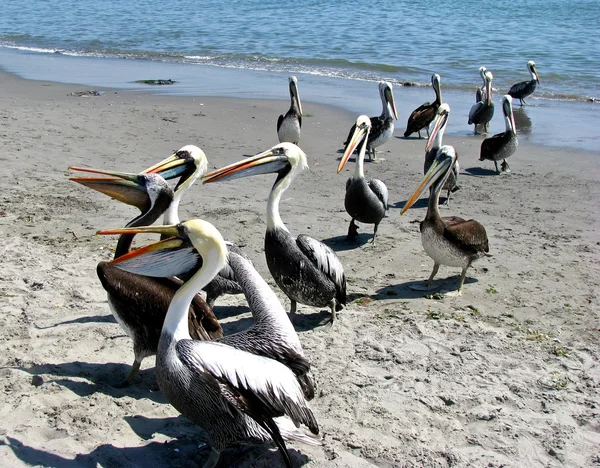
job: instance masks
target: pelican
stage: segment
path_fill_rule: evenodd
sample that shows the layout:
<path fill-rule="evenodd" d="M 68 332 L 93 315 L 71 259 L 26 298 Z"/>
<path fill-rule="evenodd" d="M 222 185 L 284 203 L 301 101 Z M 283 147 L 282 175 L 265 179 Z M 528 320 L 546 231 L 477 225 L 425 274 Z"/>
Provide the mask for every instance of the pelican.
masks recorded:
<path fill-rule="evenodd" d="M 438 151 L 441 147 L 446 124 L 449 117 L 450 107 L 447 103 L 442 103 L 438 108 L 435 119 L 432 123 L 432 129 L 427 143 L 425 149 L 424 172 L 426 174 L 435 159 Z M 458 181 L 458 176 L 460 169 L 459 163 L 457 158 L 450 174 L 442 189 L 447 191 L 447 196 L 445 204 L 449 206 L 450 193 L 459 190 Z"/>
<path fill-rule="evenodd" d="M 147 169 L 142 173 L 160 173 L 167 179 L 178 177 L 182 171 L 182 165 L 185 169 L 175 189 L 175 195 L 171 204 L 164 215 L 163 222 L 166 226 L 180 223 L 178 209 L 184 192 L 190 188 L 198 178 L 207 172 L 208 162 L 206 155 L 201 149 L 193 145 L 186 145 L 172 155 Z M 212 308 L 216 300 L 223 294 L 238 294 L 242 292 L 230 267 L 228 265 L 204 288 L 208 305 Z M 248 258 L 238 246 L 231 242 L 226 241 L 228 249 Z"/>
<path fill-rule="evenodd" d="M 138 372 L 144 358 L 156 354 L 161 330 L 169 304 L 182 283 L 173 278 L 152 278 L 122 271 L 105 260 L 97 264 L 97 274 L 107 294 L 109 306 L 114 317 L 133 342 L 134 361 L 129 372 L 119 386 L 127 386 Z M 71 180 L 106 194 L 126 203 L 138 207 L 142 213 L 127 224 L 128 228 L 151 224 L 157 220 L 173 200 L 173 192 L 164 179 L 158 174 L 123 175 L 119 178 L 89 178 L 75 177 Z M 222 336 L 222 330 L 212 311 L 201 297 L 197 296 L 193 299 L 189 312 L 189 333 L 196 339 L 214 339 Z M 120 258 L 129 252 L 134 236 L 131 232 L 120 236 L 115 253 L 114 258 Z"/>
<path fill-rule="evenodd" d="M 439 196 L 443 186 L 449 176 L 452 167 L 456 160 L 456 154 L 453 147 L 445 145 L 440 148 L 434 161 L 420 184 L 402 209 L 401 214 L 410 208 L 425 190 L 435 183 L 434 188 L 430 194 L 427 213 L 420 226 L 422 244 L 428 256 L 434 260 L 433 270 L 427 282 L 426 289 L 431 289 L 433 278 L 437 273 L 440 265 L 444 265 L 463 268 L 457 291 L 448 295 L 461 295 L 467 270 L 471 263 L 485 254 L 489 251 L 487 235 L 484 227 L 475 220 L 465 220 L 458 217 L 441 217 L 438 206 Z M 422 289 L 418 287 L 414 289 Z"/>
<path fill-rule="evenodd" d="M 486 85 L 486 80 L 485 75 L 487 71 L 486 67 L 482 65 L 479 69 L 479 71 L 482 81 L 482 86 L 477 88 L 476 91 L 476 103 L 481 101 L 485 101 Z"/>
<path fill-rule="evenodd" d="M 171 202 L 164 210 L 163 224 L 179 224 L 179 206 L 184 193 L 192 187 L 198 177 L 206 173 L 208 165 L 207 157 L 201 149 L 194 145 L 185 145 L 170 156 L 156 164 L 144 170 L 141 174 L 160 174 L 164 179 L 168 180 L 180 177 L 171 198 Z M 212 309 L 217 298 L 224 294 L 240 294 L 241 290 L 230 268 L 226 266 L 205 288 L 206 294 L 206 301 Z M 135 174 L 87 168 L 70 167 L 70 169 L 86 172 L 97 173 L 127 179 L 136 178 Z M 240 248 L 231 242 L 227 241 L 228 250 L 235 250 L 238 254 L 245 255 Z M 132 201 L 121 197 L 114 198 L 132 205 Z M 102 192 L 112 196 L 112 192 Z M 101 188 L 103 179 L 99 179 Z M 91 189 L 95 187 L 88 185 Z"/>
<path fill-rule="evenodd" d="M 188 307 L 195 296 L 226 264 L 228 253 L 225 242 L 217 229 L 210 223 L 197 219 L 170 226 L 158 226 L 100 231 L 98 234 L 157 233 L 169 238 L 139 249 L 112 262 L 116 267 L 132 272 L 157 276 L 178 275 L 189 270 L 191 265 L 201 263 L 200 269 L 178 290 L 171 302 L 161 332 L 156 362 L 156 374 L 159 387 L 166 398 L 180 413 L 205 431 L 213 450 L 203 467 L 211 468 L 217 465 L 221 452 L 230 445 L 276 443 L 287 468 L 292 467 L 284 440 L 294 440 L 316 445 L 320 445 L 318 424 L 305 398 L 301 386 L 290 368 L 276 360 L 256 355 L 220 342 L 197 341 L 192 339 L 185 324 Z M 315 437 L 305 433 L 299 429 L 300 424 L 306 425 Z"/>
<path fill-rule="evenodd" d="M 204 175 L 204 183 L 208 183 L 267 173 L 277 173 L 277 178 L 270 193 L 267 206 L 267 227 L 265 239 L 265 253 L 268 267 L 277 284 L 291 301 L 291 316 L 296 312 L 297 302 L 317 307 L 329 306 L 331 310 L 331 323 L 335 320 L 336 312 L 342 309 L 346 302 L 346 280 L 342 265 L 335 253 L 325 244 L 306 235 L 293 236 L 282 221 L 279 212 L 279 203 L 282 196 L 297 175 L 308 167 L 306 155 L 299 147 L 291 143 L 280 143 L 267 151 Z"/>
<path fill-rule="evenodd" d="M 516 151 L 518 144 L 516 126 L 513 113 L 512 104 L 512 99 L 510 95 L 505 95 L 502 102 L 502 106 L 504 117 L 506 131 L 492 136 L 482 141 L 479 161 L 490 160 L 494 162 L 497 173 L 500 173 L 497 162 L 503 160 L 501 166 L 502 172 L 511 172 L 506 159 Z"/>
<path fill-rule="evenodd" d="M 526 105 L 525 98 L 531 95 L 535 91 L 536 87 L 540 82 L 538 72 L 537 74 L 536 66 L 534 61 L 528 61 L 527 66 L 528 70 L 531 76 L 531 80 L 527 81 L 520 82 L 513 85 L 510 89 L 508 93 L 511 97 L 520 100 L 520 106 Z"/>
<path fill-rule="evenodd" d="M 418 132 L 419 138 L 421 138 L 420 131 L 424 128 L 426 129 L 429 137 L 429 126 L 435 117 L 437 109 L 442 104 L 442 99 L 440 85 L 440 76 L 437 74 L 433 74 L 431 78 L 432 87 L 435 93 L 436 97 L 433 103 L 426 102 L 420 106 L 411 113 L 407 122 L 407 127 L 403 137 L 408 138 L 413 132 Z"/>
<path fill-rule="evenodd" d="M 356 161 L 355 172 L 353 176 L 347 180 L 346 186 L 345 205 L 346 210 L 352 218 L 348 230 L 347 239 L 352 241 L 356 238 L 358 228 L 355 223 L 355 219 L 362 223 L 374 224 L 374 234 L 372 240 L 374 245 L 378 226 L 385 215 L 388 207 L 388 191 L 386 185 L 378 179 L 366 179 L 364 173 L 364 158 L 368 139 L 371 128 L 371 121 L 366 115 L 362 115 L 357 118 L 354 133 L 337 168 L 338 174 L 343 169 L 357 145 L 362 143 Z"/>
<path fill-rule="evenodd" d="M 380 96 L 382 103 L 382 112 L 380 116 L 370 118 L 372 128 L 367 141 L 367 146 L 366 150 L 369 155 L 369 160 L 376 160 L 376 148 L 387 142 L 392 138 L 395 126 L 395 122 L 398 118 L 393 91 L 393 87 L 391 83 L 381 80 L 378 84 Z M 355 130 L 355 126 L 353 125 L 343 146 L 347 147 Z"/>
<path fill-rule="evenodd" d="M 297 78 L 294 76 L 289 76 L 289 87 L 291 104 L 289 109 L 285 116 L 281 115 L 279 116 L 277 124 L 277 130 L 279 142 L 291 142 L 298 145 L 300 139 L 302 120 L 302 108 L 297 86 Z"/>
<path fill-rule="evenodd" d="M 486 71 L 485 76 L 486 86 L 486 90 L 483 96 L 484 101 L 480 101 L 473 105 L 471 109 L 470 108 L 468 124 L 474 124 L 474 133 L 477 134 L 477 125 L 483 125 L 486 133 L 488 130 L 488 125 L 494 114 L 494 104 L 492 101 L 492 91 L 491 84 L 493 77 L 492 72 Z"/>

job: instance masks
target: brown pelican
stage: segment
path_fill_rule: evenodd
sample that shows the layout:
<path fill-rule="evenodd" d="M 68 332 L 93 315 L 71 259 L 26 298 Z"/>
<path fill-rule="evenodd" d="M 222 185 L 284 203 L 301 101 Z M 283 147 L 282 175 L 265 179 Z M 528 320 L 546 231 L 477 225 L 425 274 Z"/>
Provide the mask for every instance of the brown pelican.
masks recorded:
<path fill-rule="evenodd" d="M 281 115 L 278 117 L 277 128 L 278 137 L 280 142 L 291 142 L 298 145 L 300 139 L 302 120 L 302 108 L 297 86 L 297 78 L 294 76 L 289 76 L 289 87 L 291 104 L 289 109 L 285 116 Z"/>
<path fill-rule="evenodd" d="M 482 66 L 479 68 L 479 72 L 482 79 L 482 86 L 477 88 L 476 91 L 476 103 L 481 101 L 485 101 L 486 85 L 486 81 L 485 74 L 487 71 L 486 66 Z"/>
<path fill-rule="evenodd" d="M 482 141 L 479 161 L 490 160 L 494 162 L 497 173 L 500 173 L 497 162 L 503 160 L 501 166 L 502 172 L 511 172 L 506 159 L 516 151 L 518 144 L 516 126 L 513 114 L 512 103 L 512 99 L 509 95 L 505 95 L 502 102 L 502 106 L 505 122 L 505 131 L 484 140 Z"/>
<path fill-rule="evenodd" d="M 137 373 L 144 358 L 156 354 L 162 326 L 170 303 L 181 282 L 174 278 L 152 278 L 122 271 L 105 260 L 97 264 L 97 274 L 104 288 L 107 292 L 109 306 L 115 318 L 133 342 L 134 360 L 131 370 L 119 386 L 126 386 Z M 71 180 L 106 194 L 118 200 L 138 207 L 143 213 L 128 223 L 128 227 L 144 226 L 155 222 L 167 208 L 173 199 L 173 192 L 164 179 L 158 174 L 124 175 L 119 178 L 71 178 Z M 197 339 L 214 339 L 222 336 L 222 330 L 211 309 L 200 296 L 195 296 L 189 309 L 188 327 L 190 335 Z M 129 252 L 135 234 L 127 233 L 119 238 L 114 258 L 119 258 Z M 92 169 L 88 172 L 100 172 Z"/>
<path fill-rule="evenodd" d="M 450 111 L 450 106 L 446 103 L 442 103 L 438 108 L 435 118 L 432 124 L 432 129 L 427 143 L 425 149 L 424 172 L 426 174 L 435 159 L 438 151 L 442 146 L 442 142 L 443 136 Z M 445 204 L 449 206 L 450 193 L 460 189 L 457 183 L 460 169 L 457 154 L 457 158 L 450 174 L 443 187 L 443 190 L 447 190 L 447 196 Z"/>
<path fill-rule="evenodd" d="M 387 142 L 392 138 L 395 126 L 395 122 L 398 118 L 393 92 L 393 87 L 391 83 L 381 80 L 378 84 L 380 96 L 382 103 L 382 112 L 380 116 L 370 118 L 372 127 L 367 142 L 367 146 L 366 150 L 369 155 L 369 160 L 376 160 L 376 148 Z M 347 147 L 355 131 L 355 126 L 353 125 L 343 146 Z"/>
<path fill-rule="evenodd" d="M 456 159 L 456 154 L 452 146 L 442 146 L 438 151 L 436 158 L 420 184 L 402 209 L 401 214 L 410 208 L 423 192 L 433 184 L 434 188 L 429 197 L 428 209 L 425 218 L 420 224 L 421 238 L 422 244 L 428 256 L 434 260 L 433 270 L 427 282 L 427 289 L 431 288 L 433 279 L 438 271 L 440 265 L 445 265 L 463 268 L 458 289 L 451 295 L 460 295 L 468 268 L 472 262 L 484 255 L 489 251 L 487 235 L 484 227 L 475 220 L 465 220 L 458 217 L 441 217 L 438 206 L 439 195 Z"/>
<path fill-rule="evenodd" d="M 478 102 L 472 106 L 469 115 L 468 124 L 474 124 L 474 133 L 477 134 L 477 125 L 483 125 L 485 133 L 488 131 L 488 125 L 494 114 L 494 104 L 492 101 L 492 91 L 491 84 L 493 77 L 492 73 L 488 71 L 484 73 L 486 84 L 486 90 L 482 97 L 484 100 Z"/>
<path fill-rule="evenodd" d="M 364 172 L 364 158 L 371 125 L 370 119 L 366 115 L 362 115 L 357 118 L 354 133 L 338 166 L 337 172 L 340 173 L 346 164 L 357 145 L 362 142 L 356 161 L 355 172 L 353 176 L 347 180 L 346 186 L 345 205 L 346 210 L 352 218 L 349 226 L 347 239 L 352 241 L 356 238 L 358 228 L 355 223 L 355 219 L 362 223 L 374 224 L 374 233 L 372 241 L 374 245 L 378 226 L 385 215 L 388 207 L 388 190 L 384 183 L 377 179 L 365 179 Z"/>
<path fill-rule="evenodd" d="M 192 220 L 176 225 L 100 231 L 99 234 L 117 234 L 137 232 L 156 233 L 169 237 L 164 240 L 139 249 L 112 262 L 115 266 L 131 272 L 161 276 L 177 275 L 188 270 L 191 264 L 200 263 L 200 268 L 176 293 L 169 307 L 161 333 L 156 362 L 156 374 L 159 387 L 166 398 L 180 413 L 204 430 L 212 447 L 212 452 L 203 467 L 215 467 L 222 451 L 230 445 L 276 443 L 287 468 L 292 467 L 284 440 L 294 440 L 316 445 L 320 444 L 319 439 L 299 430 L 300 423 L 306 425 L 315 436 L 319 433 L 318 424 L 304 396 L 302 388 L 291 369 L 279 361 L 247 352 L 222 342 L 195 341 L 191 337 L 185 322 L 189 305 L 198 292 L 226 265 L 228 253 L 223 237 L 212 224 L 201 220 Z M 290 333 L 297 337 L 286 317 Z M 243 256 L 236 258 L 244 263 Z M 263 345 L 270 346 L 268 339 Z"/>
<path fill-rule="evenodd" d="M 538 72 L 537 74 L 536 66 L 534 61 L 529 61 L 527 65 L 528 70 L 531 76 L 531 80 L 527 81 L 520 82 L 513 85 L 510 89 L 508 93 L 512 98 L 519 99 L 521 106 L 526 105 L 525 98 L 531 95 L 535 91 L 536 87 L 540 82 Z"/>
<path fill-rule="evenodd" d="M 419 138 L 421 138 L 420 131 L 425 128 L 429 137 L 429 126 L 435 117 L 437 109 L 442 104 L 442 99 L 440 85 L 440 76 L 437 74 L 433 74 L 431 78 L 432 87 L 435 93 L 436 97 L 433 103 L 426 102 L 413 111 L 410 115 L 407 122 L 407 127 L 403 137 L 408 138 L 413 132 L 418 132 Z"/>
<path fill-rule="evenodd" d="M 279 203 L 282 196 L 297 175 L 308 167 L 306 155 L 299 147 L 290 143 L 281 143 L 264 152 L 204 175 L 204 183 L 214 182 L 267 173 L 277 173 L 277 178 L 270 193 L 267 206 L 267 227 L 265 239 L 265 253 L 268 267 L 277 284 L 291 300 L 291 315 L 295 313 L 298 302 L 317 307 L 330 306 L 332 315 L 331 321 L 335 321 L 335 313 L 343 308 L 346 302 L 346 281 L 342 265 L 335 253 L 325 244 L 306 235 L 292 236 L 279 215 Z"/>

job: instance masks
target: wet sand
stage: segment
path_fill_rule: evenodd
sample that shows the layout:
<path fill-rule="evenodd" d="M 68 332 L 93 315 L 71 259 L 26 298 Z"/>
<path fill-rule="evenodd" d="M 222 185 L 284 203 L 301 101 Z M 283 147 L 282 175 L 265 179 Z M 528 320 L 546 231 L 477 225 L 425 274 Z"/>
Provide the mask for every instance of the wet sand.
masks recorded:
<path fill-rule="evenodd" d="M 311 404 L 325 439 L 322 448 L 288 444 L 294 465 L 307 467 L 592 466 L 600 461 L 600 361 L 599 335 L 600 249 L 599 222 L 600 176 L 598 154 L 522 143 L 509 162 L 513 173 L 497 176 L 491 163 L 477 161 L 481 137 L 451 135 L 444 140 L 458 150 L 461 165 L 460 186 L 445 213 L 479 220 L 487 229 L 492 257 L 481 259 L 469 271 L 462 297 L 428 296 L 410 288 L 429 276 L 433 264 L 421 247 L 418 223 L 426 213 L 423 200 L 401 217 L 399 211 L 421 179 L 425 140 L 401 138 L 405 121 L 399 120 L 395 138 L 381 149 L 381 163 L 366 163 L 366 175 L 384 180 L 390 192 L 390 215 L 380 224 L 377 246 L 370 246 L 371 227 L 361 226 L 358 243 L 344 242 L 349 218 L 343 207 L 345 182 L 354 165 L 336 175 L 340 147 L 357 114 L 305 101 L 301 146 L 308 155 L 310 169 L 299 176 L 282 200 L 281 216 L 292 233 L 306 233 L 324 241 L 337 251 L 348 277 L 349 303 L 333 329 L 321 325 L 329 312 L 300 305 L 296 325 L 319 390 Z M 98 229 L 122 226 L 138 212 L 69 181 L 69 164 L 137 172 L 186 144 L 197 144 L 207 153 L 211 170 L 277 144 L 275 126 L 278 115 L 287 110 L 288 101 L 150 95 L 136 91 L 103 90 L 103 96 L 81 97 L 68 95 L 91 87 L 24 80 L 3 72 L 0 76 L 0 188 L 0 234 L 3 238 L 0 283 L 0 466 L 107 466 L 194 466 L 203 459 L 203 434 L 166 403 L 155 383 L 152 357 L 145 360 L 141 374 L 128 389 L 115 388 L 134 360 L 130 341 L 113 319 L 94 269 L 98 261 L 111 258 L 115 239 L 94 236 Z M 263 255 L 266 201 L 274 176 L 266 176 L 193 188 L 181 205 L 181 218 L 202 217 L 244 248 L 287 308 L 289 304 L 270 277 Z M 247 327 L 252 320 L 242 296 L 219 299 L 215 308 L 227 334 Z M 282 466 L 279 453 L 263 448 L 244 453 L 228 452 L 221 466 L 254 467 Z M 443 291 L 456 286 L 460 270 L 441 266 L 435 283 Z"/>

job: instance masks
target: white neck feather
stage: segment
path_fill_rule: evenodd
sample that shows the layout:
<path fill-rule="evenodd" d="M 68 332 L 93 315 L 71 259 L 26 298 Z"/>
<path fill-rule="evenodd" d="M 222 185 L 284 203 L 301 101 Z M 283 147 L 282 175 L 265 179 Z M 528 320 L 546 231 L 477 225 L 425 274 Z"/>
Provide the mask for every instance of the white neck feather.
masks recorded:
<path fill-rule="evenodd" d="M 169 307 L 162 330 L 172 336 L 177 341 L 183 339 L 190 339 L 188 324 L 188 314 L 189 308 L 194 297 L 202 288 L 212 280 L 225 264 L 226 260 L 226 254 L 224 250 L 220 249 L 218 245 L 214 245 L 209 248 L 202 251 L 203 265 L 198 272 L 181 287 L 174 296 Z"/>
<path fill-rule="evenodd" d="M 293 168 L 285 177 L 274 186 L 268 198 L 267 211 L 267 229 L 279 228 L 289 232 L 282 220 L 279 213 L 279 203 L 282 195 L 291 183 L 293 174 Z"/>
<path fill-rule="evenodd" d="M 364 170 L 364 160 L 366 148 L 366 141 L 368 140 L 369 132 L 367 132 L 364 137 L 364 141 L 361 143 L 361 147 L 358 154 L 355 167 L 354 178 L 356 179 L 365 177 Z"/>
<path fill-rule="evenodd" d="M 182 195 L 182 191 L 179 191 L 179 193 L 176 193 L 174 198 L 166 211 L 165 211 L 163 220 L 165 225 L 170 225 L 179 224 L 180 220 L 179 221 L 178 210 Z"/>

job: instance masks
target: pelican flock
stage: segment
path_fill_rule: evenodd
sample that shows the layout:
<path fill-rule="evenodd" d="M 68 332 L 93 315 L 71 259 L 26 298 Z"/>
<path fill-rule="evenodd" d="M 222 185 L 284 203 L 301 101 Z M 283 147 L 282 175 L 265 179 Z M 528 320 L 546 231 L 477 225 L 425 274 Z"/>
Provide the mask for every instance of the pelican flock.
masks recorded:
<path fill-rule="evenodd" d="M 146 356 L 156 355 L 156 380 L 167 401 L 181 414 L 204 430 L 212 447 L 204 468 L 216 467 L 224 450 L 235 445 L 276 444 L 286 468 L 294 466 L 287 451 L 287 440 L 317 446 L 323 444 L 316 414 L 308 404 L 317 394 L 309 356 L 305 354 L 293 322 L 299 303 L 313 308 L 329 307 L 332 325 L 337 319 L 337 313 L 349 304 L 346 275 L 342 261 L 331 247 L 307 234 L 293 235 L 281 218 L 279 206 L 287 189 L 308 166 L 308 156 L 299 146 L 302 122 L 302 110 L 296 76 L 289 76 L 290 109 L 276 121 L 279 143 L 267 150 L 209 172 L 207 155 L 196 145 L 185 145 L 168 157 L 137 174 L 70 166 L 73 171 L 92 173 L 94 177 L 71 177 L 71 180 L 139 209 L 140 213 L 122 228 L 100 230 L 98 234 L 119 236 L 113 259 L 98 263 L 97 272 L 116 320 L 133 340 L 134 363 L 121 385 L 129 384 Z M 430 78 L 436 99 L 412 111 L 404 136 L 427 129 L 422 180 L 399 212 L 403 215 L 429 189 L 426 212 L 420 226 L 421 244 L 434 265 L 426 283 L 408 287 L 426 291 L 433 289 L 433 281 L 441 265 L 462 269 L 458 286 L 447 295 L 461 296 L 469 267 L 478 259 L 490 254 L 486 229 L 477 221 L 441 215 L 439 203 L 441 191 L 447 191 L 446 205 L 458 185 L 459 166 L 455 147 L 443 144 L 451 106 L 442 101 L 439 74 Z M 290 300 L 289 315 L 274 291 L 247 255 L 236 245 L 227 241 L 209 219 L 180 219 L 179 207 L 183 197 L 200 177 L 206 186 L 206 204 L 212 207 L 220 202 L 209 195 L 211 184 L 265 174 L 276 174 L 268 197 L 264 243 L 265 264 L 278 289 Z M 356 223 L 373 224 L 373 247 L 382 219 L 399 215 L 388 207 L 388 187 L 379 179 L 365 177 L 365 156 L 375 160 L 377 148 L 392 138 L 398 116 L 391 83 L 382 80 L 378 84 L 382 107 L 381 116 L 359 115 L 349 133 L 337 169 L 338 175 L 346 166 L 352 154 L 356 153 L 354 172 L 345 183 L 344 207 L 350 218 L 346 239 L 355 240 L 359 229 Z M 511 98 L 522 100 L 531 94 L 539 80 L 533 61 L 528 63 L 533 80 L 515 85 L 501 101 L 506 131 L 482 140 L 479 160 L 493 160 L 497 171 L 510 172 L 506 159 L 517 151 L 517 134 Z M 225 335 L 213 310 L 216 300 L 224 294 L 242 294 L 252 315 L 251 326 L 234 334 Z M 477 89 L 476 102 L 469 112 L 468 124 L 481 125 L 486 132 L 494 114 L 490 71 L 482 66 L 479 70 L 484 86 Z M 139 234 L 159 234 L 159 240 L 133 250 L 134 237 Z M 344 255 L 362 256 L 367 251 L 345 243 Z M 340 213 L 343 186 L 333 178 L 326 180 L 339 190 Z M 396 185 L 408 182 L 400 170 L 399 175 Z M 315 218 L 319 208 L 318 194 L 314 196 Z M 152 226 L 162 215 L 163 225 Z M 369 255 L 379 255 L 380 244 Z M 315 165 L 325 163 L 315 156 Z M 205 212 L 207 218 L 218 210 Z"/>

